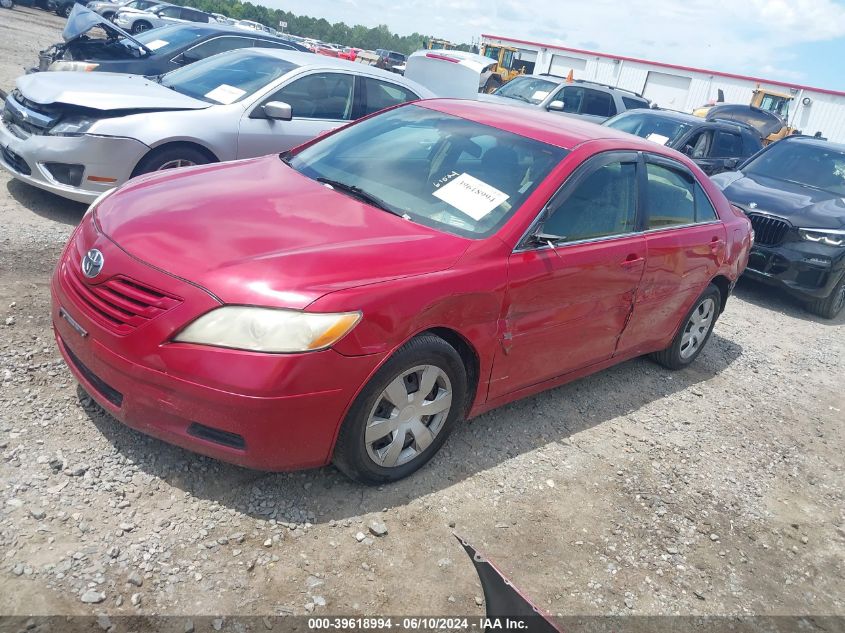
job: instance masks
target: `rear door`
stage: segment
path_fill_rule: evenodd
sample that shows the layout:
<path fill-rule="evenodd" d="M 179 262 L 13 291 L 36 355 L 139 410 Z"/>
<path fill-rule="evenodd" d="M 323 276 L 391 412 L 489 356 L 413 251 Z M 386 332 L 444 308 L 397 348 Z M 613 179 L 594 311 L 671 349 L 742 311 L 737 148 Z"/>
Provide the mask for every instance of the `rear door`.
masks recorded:
<path fill-rule="evenodd" d="M 420 99 L 419 95 L 409 89 L 395 83 L 365 76 L 356 76 L 355 104 L 352 117 L 356 119 L 389 107 L 410 101 Z"/>
<path fill-rule="evenodd" d="M 640 185 L 644 193 L 645 225 L 644 237 L 647 249 L 647 263 L 637 293 L 631 318 L 620 342 L 619 353 L 635 350 L 650 350 L 656 344 L 668 343 L 686 312 L 717 272 L 725 257 L 726 249 L 726 231 L 706 193 L 689 170 L 682 164 L 662 156 L 645 154 Z"/>
<path fill-rule="evenodd" d="M 542 234 L 555 234 L 557 238 L 525 239 L 509 258 L 509 282 L 503 317 L 500 323 L 501 346 L 495 359 L 489 391 L 489 398 L 495 398 L 608 359 L 612 356 L 630 314 L 635 293 L 645 266 L 645 240 L 638 230 L 638 198 L 637 155 L 632 152 L 610 152 L 595 156 L 579 168 L 548 204 L 548 217 L 542 225 Z"/>
<path fill-rule="evenodd" d="M 353 110 L 355 77 L 352 73 L 315 71 L 294 78 L 261 99 L 258 104 L 246 111 L 240 122 L 238 142 L 238 158 L 244 158 L 282 152 L 335 128 L 351 120 Z M 271 101 L 282 101 L 292 106 L 293 120 L 287 121 L 269 119 L 263 114 L 262 105 Z"/>

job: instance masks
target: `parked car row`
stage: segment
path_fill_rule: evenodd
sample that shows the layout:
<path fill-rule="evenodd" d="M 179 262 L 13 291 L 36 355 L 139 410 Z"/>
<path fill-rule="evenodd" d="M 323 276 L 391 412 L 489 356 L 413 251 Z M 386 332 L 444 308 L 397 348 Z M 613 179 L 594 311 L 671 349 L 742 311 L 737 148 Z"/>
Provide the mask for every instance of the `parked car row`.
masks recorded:
<path fill-rule="evenodd" d="M 206 455 L 257 469 L 283 470 L 333 464 L 356 480 L 374 485 L 408 476 L 432 459 L 458 421 L 646 353 L 670 370 L 686 367 L 700 355 L 750 258 L 765 278 L 836 295 L 841 284 L 843 230 L 820 225 L 843 204 L 819 193 L 809 221 L 777 235 L 762 188 L 788 185 L 833 193 L 840 188 L 845 155 L 834 145 L 792 137 L 757 152 L 736 171 L 709 178 L 702 169 L 724 134 L 736 134 L 744 153 L 746 128 L 734 123 L 687 119 L 649 110 L 641 96 L 591 83 L 532 75 L 489 99 L 450 99 L 413 79 L 413 55 L 405 76 L 330 56 L 267 47 L 258 42 L 195 60 L 181 52 L 183 66 L 159 75 L 123 75 L 100 72 L 46 72 L 22 76 L 5 102 L 0 133 L 0 165 L 21 181 L 91 205 L 58 262 L 52 281 L 53 319 L 59 349 L 79 382 L 100 405 L 129 426 Z M 176 32 L 208 25 L 170 25 L 111 43 L 134 49 L 139 59 L 155 51 L 152 36 L 168 45 Z M 478 87 L 478 73 L 431 50 L 424 57 Z M 621 122 L 599 126 L 589 120 L 598 100 Z M 807 192 L 795 194 L 795 207 L 806 204 Z M 792 272 L 773 268 L 785 257 Z M 807 270 L 827 271 L 810 280 Z"/>

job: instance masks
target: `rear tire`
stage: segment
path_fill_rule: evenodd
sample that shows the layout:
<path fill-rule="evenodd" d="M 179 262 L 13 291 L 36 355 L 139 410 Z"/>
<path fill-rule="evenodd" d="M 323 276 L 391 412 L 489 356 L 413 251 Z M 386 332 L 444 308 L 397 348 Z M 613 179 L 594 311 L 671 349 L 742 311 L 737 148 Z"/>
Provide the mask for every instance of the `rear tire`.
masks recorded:
<path fill-rule="evenodd" d="M 397 351 L 375 374 L 365 386 L 352 405 L 341 427 L 334 450 L 333 461 L 336 467 L 352 479 L 363 484 L 376 485 L 402 479 L 424 466 L 440 448 L 466 409 L 467 387 L 466 369 L 458 352 L 444 340 L 430 333 L 414 338 Z M 433 406 L 433 413 L 429 416 L 419 409 Z"/>
<path fill-rule="evenodd" d="M 133 177 L 143 174 L 168 169 L 206 164 L 214 161 L 209 155 L 198 149 L 189 145 L 170 145 L 151 151 L 139 162 L 132 174 Z"/>
<path fill-rule="evenodd" d="M 134 23 L 131 30 L 131 34 L 136 35 L 151 29 L 152 25 L 148 22 L 144 20 L 139 20 Z"/>
<path fill-rule="evenodd" d="M 811 302 L 807 304 L 807 309 L 811 312 L 826 319 L 833 319 L 840 313 L 845 305 L 845 272 L 833 289 L 830 295 L 826 298 Z"/>
<path fill-rule="evenodd" d="M 707 287 L 684 318 L 671 344 L 664 350 L 650 354 L 650 358 L 661 365 L 672 370 L 682 369 L 692 363 L 702 351 L 709 339 L 718 316 L 721 303 L 721 294 L 718 288 L 712 282 Z"/>

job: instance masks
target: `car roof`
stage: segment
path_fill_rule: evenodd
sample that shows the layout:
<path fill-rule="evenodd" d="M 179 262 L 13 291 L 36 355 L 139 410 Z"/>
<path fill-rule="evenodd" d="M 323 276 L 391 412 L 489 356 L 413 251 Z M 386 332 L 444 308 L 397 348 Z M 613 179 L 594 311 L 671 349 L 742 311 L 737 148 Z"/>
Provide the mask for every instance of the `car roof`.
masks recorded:
<path fill-rule="evenodd" d="M 816 138 L 811 136 L 797 135 L 791 135 L 777 141 L 780 143 L 787 141 L 790 143 L 798 143 L 803 145 L 816 146 L 823 148 L 845 153 L 845 144 L 827 141 L 823 138 Z"/>
<path fill-rule="evenodd" d="M 571 149 L 585 142 L 601 139 L 608 139 L 622 141 L 625 148 L 654 151 L 655 143 L 614 129 L 593 123 L 574 117 L 568 117 L 551 114 L 541 109 L 527 108 L 509 104 L 455 99 L 432 99 L 419 103 L 425 107 L 493 127 L 565 149 Z"/>
<path fill-rule="evenodd" d="M 357 63 L 341 58 L 315 54 L 310 52 L 294 50 L 274 49 L 256 47 L 248 49 L 239 49 L 255 53 L 279 58 L 290 62 L 302 68 L 333 69 L 352 71 L 356 74 L 371 76 L 409 87 L 425 98 L 433 95 L 432 91 L 418 83 L 395 73 L 364 64 Z"/>

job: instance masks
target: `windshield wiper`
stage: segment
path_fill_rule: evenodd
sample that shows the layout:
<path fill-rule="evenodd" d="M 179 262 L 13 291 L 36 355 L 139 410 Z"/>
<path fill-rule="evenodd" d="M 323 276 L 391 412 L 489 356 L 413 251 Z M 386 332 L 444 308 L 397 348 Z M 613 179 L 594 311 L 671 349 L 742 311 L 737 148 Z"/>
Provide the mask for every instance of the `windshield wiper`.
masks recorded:
<path fill-rule="evenodd" d="M 317 177 L 316 181 L 335 189 L 346 193 L 376 207 L 399 217 L 410 219 L 408 215 L 397 210 L 380 198 L 363 190 L 357 186 L 323 177 Z"/>

